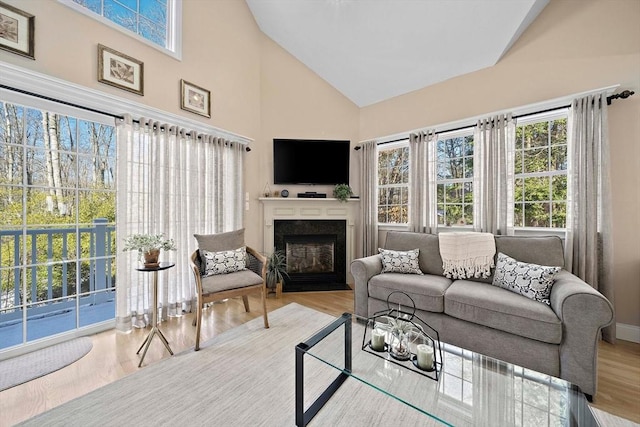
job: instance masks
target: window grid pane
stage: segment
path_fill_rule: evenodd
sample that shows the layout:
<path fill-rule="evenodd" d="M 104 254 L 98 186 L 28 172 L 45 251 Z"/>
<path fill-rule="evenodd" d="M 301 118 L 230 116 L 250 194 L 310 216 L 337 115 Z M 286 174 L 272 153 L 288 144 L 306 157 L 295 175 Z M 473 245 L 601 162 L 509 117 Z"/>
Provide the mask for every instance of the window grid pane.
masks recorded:
<path fill-rule="evenodd" d="M 473 158 L 474 146 L 473 135 L 467 135 L 437 141 L 437 176 L 436 180 L 437 196 L 437 209 L 438 225 L 446 226 L 459 225 L 473 225 Z"/>
<path fill-rule="evenodd" d="M 157 45 L 167 49 L 172 49 L 172 47 L 166 45 L 169 38 L 168 34 L 171 28 L 175 28 L 175 25 L 169 21 L 167 10 L 169 8 L 171 0 L 70 0 L 75 3 L 109 20 L 126 29 L 135 33 Z"/>
<path fill-rule="evenodd" d="M 567 117 L 517 126 L 516 137 L 514 201 L 514 227 L 541 227 L 564 228 L 566 224 L 567 171 Z"/>
<path fill-rule="evenodd" d="M 378 154 L 378 222 L 384 224 L 404 224 L 408 223 L 408 195 L 409 191 L 408 187 L 409 175 L 409 150 L 408 146 L 395 148 L 381 151 Z"/>
<path fill-rule="evenodd" d="M 78 310 L 79 314 L 96 311 L 113 304 L 115 245 L 114 223 L 115 219 L 115 131 L 114 126 L 85 121 L 52 112 L 23 107 L 0 101 L 0 117 L 7 119 L 0 122 L 0 218 L 5 227 L 0 232 L 0 312 L 22 311 L 34 316 L 52 313 L 51 322 L 64 323 L 64 331 L 77 327 L 74 314 L 61 320 L 55 314 Z M 34 322 L 27 322 L 27 334 L 12 340 L 13 345 L 41 338 L 51 333 L 35 326 Z M 0 342 L 0 349 L 6 347 L 5 342 Z"/>

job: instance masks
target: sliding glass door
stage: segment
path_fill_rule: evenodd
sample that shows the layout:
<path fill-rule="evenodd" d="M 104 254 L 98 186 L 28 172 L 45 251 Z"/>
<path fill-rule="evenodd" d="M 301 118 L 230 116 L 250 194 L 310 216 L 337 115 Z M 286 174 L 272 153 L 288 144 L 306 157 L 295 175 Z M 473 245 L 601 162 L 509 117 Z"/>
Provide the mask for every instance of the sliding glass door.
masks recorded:
<path fill-rule="evenodd" d="M 97 118 L 62 110 L 36 108 L 0 100 L 0 351 L 52 336 L 115 319 L 115 168 L 116 157 L 115 129 L 111 119 Z"/>

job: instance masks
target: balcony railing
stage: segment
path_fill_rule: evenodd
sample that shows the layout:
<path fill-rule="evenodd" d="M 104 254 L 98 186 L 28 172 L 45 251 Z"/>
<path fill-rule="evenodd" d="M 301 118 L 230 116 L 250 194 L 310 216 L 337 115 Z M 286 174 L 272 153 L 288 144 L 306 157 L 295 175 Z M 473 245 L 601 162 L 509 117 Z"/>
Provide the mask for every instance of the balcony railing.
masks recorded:
<path fill-rule="evenodd" d="M 89 227 L 46 228 L 22 230 L 0 230 L 0 242 L 3 248 L 14 248 L 0 253 L 0 349 L 22 344 L 34 340 L 114 318 L 115 314 L 115 259 L 113 251 L 116 226 L 108 224 L 106 219 L 98 218 Z M 7 263 L 2 258 L 2 253 L 11 253 L 12 261 Z M 23 241 L 27 246 L 26 251 L 22 250 Z M 69 259 L 70 252 L 75 256 Z M 28 262 L 24 261 L 25 254 Z"/>

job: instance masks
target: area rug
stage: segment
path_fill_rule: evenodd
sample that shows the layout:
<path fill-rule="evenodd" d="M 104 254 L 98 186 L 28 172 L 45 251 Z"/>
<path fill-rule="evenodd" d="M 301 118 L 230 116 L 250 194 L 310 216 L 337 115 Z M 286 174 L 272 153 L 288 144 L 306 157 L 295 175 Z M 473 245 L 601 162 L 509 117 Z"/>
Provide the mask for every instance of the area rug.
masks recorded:
<path fill-rule="evenodd" d="M 614 415 L 598 409 L 593 407 L 591 408 L 601 427 L 640 427 L 640 424 L 635 423 L 631 421 Z"/>
<path fill-rule="evenodd" d="M 45 375 L 58 370 L 78 360 L 88 353 L 92 347 L 92 340 L 87 337 L 81 337 L 45 348 L 23 355 L 0 361 L 0 391 L 7 389 Z"/>
<path fill-rule="evenodd" d="M 292 303 L 269 314 L 270 329 L 264 329 L 261 317 L 225 332 L 203 344 L 200 351 L 189 350 L 144 368 L 130 375 L 19 424 L 26 426 L 80 426 L 169 425 L 264 426 L 295 426 L 295 345 L 309 337 L 331 321 L 335 317 Z M 373 426 L 381 422 L 392 425 L 401 419 L 404 426 L 424 426 L 437 425 L 412 409 L 356 381 L 347 381 L 311 423 L 317 426 Z M 312 358 L 306 358 L 305 363 L 305 394 L 307 405 L 319 395 L 337 375 L 335 370 Z M 371 410 L 353 410 L 354 395 L 371 406 Z"/>
<path fill-rule="evenodd" d="M 261 317 L 225 332 L 204 343 L 199 351 L 188 350 L 162 361 L 146 367 L 128 376 L 37 416 L 19 425 L 28 426 L 84 426 L 172 425 L 259 426 L 295 426 L 295 345 L 309 337 L 331 321 L 335 317 L 292 303 L 269 314 L 270 329 L 264 329 Z M 346 381 L 312 421 L 310 426 L 376 426 L 380 425 L 429 426 L 441 425 L 436 421 L 358 381 Z M 326 388 L 336 375 L 338 371 L 308 356 L 305 360 L 305 395 L 306 407 Z"/>

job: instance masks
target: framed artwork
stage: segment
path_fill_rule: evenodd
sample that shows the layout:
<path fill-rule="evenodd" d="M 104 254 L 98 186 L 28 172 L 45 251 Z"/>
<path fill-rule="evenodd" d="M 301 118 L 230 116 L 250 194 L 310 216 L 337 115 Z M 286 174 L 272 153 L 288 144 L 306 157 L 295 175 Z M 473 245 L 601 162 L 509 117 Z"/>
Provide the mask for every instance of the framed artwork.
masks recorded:
<path fill-rule="evenodd" d="M 35 17 L 16 8 L 7 4 L 0 2 L 0 48 L 35 60 L 34 51 Z"/>
<path fill-rule="evenodd" d="M 210 118 L 211 116 L 211 98 L 210 91 L 183 80 L 180 81 L 181 93 L 181 109 L 188 111 Z"/>
<path fill-rule="evenodd" d="M 100 44 L 98 46 L 98 81 L 142 96 L 144 95 L 144 64 L 140 61 Z"/>

